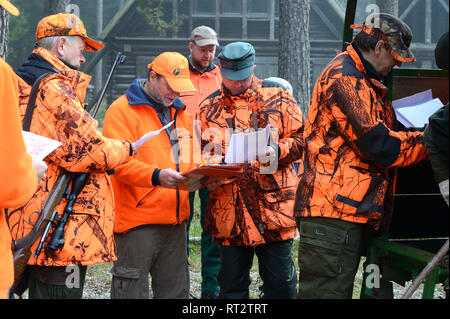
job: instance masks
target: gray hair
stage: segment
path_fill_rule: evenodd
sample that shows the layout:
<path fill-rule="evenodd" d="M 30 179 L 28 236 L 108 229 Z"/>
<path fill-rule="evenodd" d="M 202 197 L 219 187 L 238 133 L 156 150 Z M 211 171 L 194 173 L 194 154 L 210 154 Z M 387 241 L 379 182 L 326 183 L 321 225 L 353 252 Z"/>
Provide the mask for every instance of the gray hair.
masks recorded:
<path fill-rule="evenodd" d="M 52 36 L 50 37 L 46 37 L 41 39 L 37 41 L 37 45 L 48 50 L 50 50 L 56 45 L 57 41 L 61 38 L 65 38 L 66 40 L 69 44 L 73 41 L 73 36 Z"/>

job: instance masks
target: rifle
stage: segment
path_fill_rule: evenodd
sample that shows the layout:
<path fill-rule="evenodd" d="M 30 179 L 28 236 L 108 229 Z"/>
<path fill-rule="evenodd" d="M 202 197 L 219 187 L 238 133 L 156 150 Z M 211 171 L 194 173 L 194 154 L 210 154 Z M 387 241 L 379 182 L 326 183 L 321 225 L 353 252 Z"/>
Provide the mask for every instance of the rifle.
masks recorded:
<path fill-rule="evenodd" d="M 53 251 L 64 244 L 64 227 L 70 215 L 73 211 L 73 206 L 79 193 L 84 186 L 86 181 L 89 177 L 89 173 L 71 173 L 62 168 L 55 184 L 51 190 L 39 214 L 39 216 L 31 232 L 24 237 L 13 242 L 14 264 L 14 282 L 8 292 L 9 298 L 12 298 L 14 293 L 21 296 L 26 289 L 27 284 L 22 282 L 26 267 L 31 256 L 31 247 L 42 234 L 42 236 L 34 255 L 37 259 L 42 249 L 45 241 L 48 236 L 52 224 L 56 221 L 58 224 L 50 241 L 50 245 L 49 249 L 55 248 Z M 92 117 L 95 117 L 105 94 L 113 74 L 117 66 L 125 62 L 126 56 L 118 52 L 93 111 Z M 59 205 L 63 197 L 67 198 L 68 202 L 64 210 L 63 216 L 59 218 L 57 213 L 54 208 Z M 33 88 L 30 94 L 30 101 L 33 95 L 37 95 L 38 85 L 32 87 Z M 69 191 L 69 184 L 72 180 L 72 191 Z M 34 100 L 31 104 L 34 109 Z M 31 123 L 31 115 L 29 121 Z"/>

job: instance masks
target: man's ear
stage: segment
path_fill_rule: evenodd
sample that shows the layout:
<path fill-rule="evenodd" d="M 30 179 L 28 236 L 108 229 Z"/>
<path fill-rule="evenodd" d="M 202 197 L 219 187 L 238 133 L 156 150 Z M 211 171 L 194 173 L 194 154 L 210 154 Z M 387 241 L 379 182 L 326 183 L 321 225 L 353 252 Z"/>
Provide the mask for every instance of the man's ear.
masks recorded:
<path fill-rule="evenodd" d="M 148 81 L 153 81 L 157 79 L 158 79 L 158 74 L 152 70 L 150 71 L 149 72 L 148 77 Z"/>
<path fill-rule="evenodd" d="M 194 44 L 191 40 L 189 43 L 189 48 L 191 55 L 192 53 L 192 51 Z"/>
<path fill-rule="evenodd" d="M 55 46 L 55 50 L 57 54 L 60 58 L 64 56 L 64 45 L 65 47 L 67 45 L 67 41 L 64 37 L 60 37 L 56 42 Z"/>
<path fill-rule="evenodd" d="M 379 40 L 376 45 L 374 51 L 376 57 L 379 57 L 381 53 L 382 49 L 385 45 L 384 41 L 380 40 Z"/>

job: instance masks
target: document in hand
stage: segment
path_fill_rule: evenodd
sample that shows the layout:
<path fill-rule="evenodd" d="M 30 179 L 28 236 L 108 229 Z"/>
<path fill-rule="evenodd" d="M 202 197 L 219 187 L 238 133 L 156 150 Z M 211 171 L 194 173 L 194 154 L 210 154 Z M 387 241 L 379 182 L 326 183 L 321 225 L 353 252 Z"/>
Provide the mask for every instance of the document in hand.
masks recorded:
<path fill-rule="evenodd" d="M 207 181 L 217 180 L 221 180 L 241 174 L 243 172 L 243 168 L 240 166 L 229 165 L 209 164 L 204 164 L 180 174 L 190 179 L 186 184 L 180 185 L 180 189 L 188 190 L 191 188 L 200 188 L 197 186 L 204 186 Z"/>
<path fill-rule="evenodd" d="M 140 138 L 140 139 L 133 143 L 133 148 L 136 149 L 149 140 L 156 136 L 162 131 L 166 129 L 170 126 L 171 126 L 174 121 L 172 121 L 162 128 L 155 131 L 152 131 L 147 133 Z"/>
<path fill-rule="evenodd" d="M 237 163 L 252 162 L 256 160 L 258 155 L 264 153 L 269 140 L 270 134 L 270 124 L 268 124 L 266 128 L 253 132 L 247 133 L 233 134 L 231 137 L 227 152 L 225 156 L 225 163 Z"/>
<path fill-rule="evenodd" d="M 43 159 L 57 148 L 62 145 L 60 142 L 55 140 L 26 131 L 22 131 L 23 136 L 27 152 L 29 154 L 34 158 L 39 160 L 43 160 Z"/>
<path fill-rule="evenodd" d="M 437 98 L 433 99 L 431 90 L 427 90 L 410 96 L 393 101 L 392 103 L 397 116 L 398 121 L 402 123 L 406 128 L 415 127 L 421 127 L 425 126 L 428 122 L 429 117 L 436 111 L 443 106 L 442 102 Z"/>

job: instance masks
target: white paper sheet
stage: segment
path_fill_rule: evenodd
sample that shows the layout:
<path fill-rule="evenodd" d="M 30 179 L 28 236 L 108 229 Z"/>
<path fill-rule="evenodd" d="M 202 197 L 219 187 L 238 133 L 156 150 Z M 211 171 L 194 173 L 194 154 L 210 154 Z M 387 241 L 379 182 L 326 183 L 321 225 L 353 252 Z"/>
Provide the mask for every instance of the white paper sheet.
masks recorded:
<path fill-rule="evenodd" d="M 29 132 L 25 131 L 22 131 L 23 136 L 27 152 L 29 154 L 36 159 L 42 160 L 57 148 L 63 144 L 58 141 Z"/>
<path fill-rule="evenodd" d="M 140 146 L 146 142 L 159 134 L 160 134 L 160 132 L 164 130 L 173 124 L 174 121 L 172 121 L 162 128 L 155 131 L 151 131 L 145 134 L 138 140 L 134 143 L 133 142 L 133 147 L 134 149 L 138 149 Z"/>
<path fill-rule="evenodd" d="M 432 91 L 431 89 L 407 97 L 396 100 L 392 102 L 398 121 L 408 128 L 411 127 L 422 127 L 428 123 L 428 118 L 438 109 L 443 106 L 442 102 L 438 99 L 433 99 L 432 95 Z"/>
<path fill-rule="evenodd" d="M 262 129 L 255 132 L 235 134 L 232 135 L 230 141 L 227 152 L 225 158 L 225 163 L 239 163 L 252 162 L 256 160 L 258 155 L 264 153 L 270 136 L 270 124 L 264 129 Z"/>
<path fill-rule="evenodd" d="M 442 102 L 437 98 L 422 104 L 414 106 L 408 107 L 404 107 L 397 110 L 405 118 L 406 118 L 409 123 L 411 123 L 411 127 L 421 127 L 425 126 L 428 122 L 429 117 L 440 108 L 443 106 Z"/>

